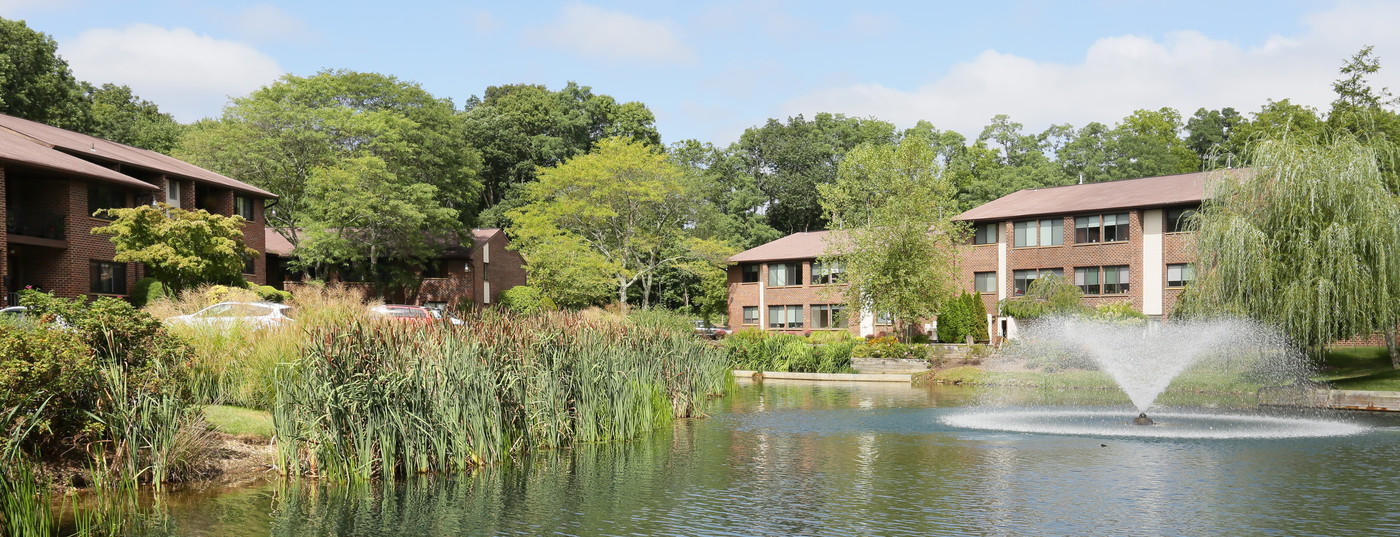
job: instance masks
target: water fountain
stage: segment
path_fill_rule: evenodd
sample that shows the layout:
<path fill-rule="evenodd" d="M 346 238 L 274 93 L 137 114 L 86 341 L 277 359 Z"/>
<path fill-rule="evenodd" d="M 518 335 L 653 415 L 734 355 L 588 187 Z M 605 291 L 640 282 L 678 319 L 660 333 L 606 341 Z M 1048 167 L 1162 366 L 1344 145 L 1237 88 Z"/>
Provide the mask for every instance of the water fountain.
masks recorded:
<path fill-rule="evenodd" d="M 1191 370 L 1213 375 L 1245 375 L 1256 382 L 1282 384 L 1298 378 L 1307 365 L 1276 330 L 1248 320 L 1181 321 L 1159 324 L 1120 322 L 1068 317 L 1037 320 L 1023 330 L 1020 338 L 1004 350 L 1006 360 L 1045 367 L 1097 369 L 1108 374 L 1131 401 L 1138 418 L 1126 412 L 1077 408 L 980 408 L 946 416 L 943 422 L 960 427 L 1031 433 L 1183 438 L 1296 437 L 1347 435 L 1365 430 L 1363 426 L 1334 420 L 1261 414 L 1257 412 L 1224 412 L 1208 409 L 1157 411 L 1147 414 L 1158 397 L 1183 372 Z"/>

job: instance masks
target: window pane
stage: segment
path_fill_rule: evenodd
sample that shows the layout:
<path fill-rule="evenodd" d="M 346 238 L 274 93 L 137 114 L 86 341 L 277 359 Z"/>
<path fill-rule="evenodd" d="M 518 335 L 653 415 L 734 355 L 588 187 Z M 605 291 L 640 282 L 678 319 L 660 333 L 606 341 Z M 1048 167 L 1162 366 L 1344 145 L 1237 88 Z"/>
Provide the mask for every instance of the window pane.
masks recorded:
<path fill-rule="evenodd" d="M 980 293 L 992 293 L 996 292 L 996 272 L 980 272 L 975 274 L 974 282 L 975 289 Z"/>
<path fill-rule="evenodd" d="M 768 314 L 768 328 L 783 328 L 785 323 L 784 316 L 785 309 L 781 306 L 770 306 Z"/>
<path fill-rule="evenodd" d="M 1100 239 L 1099 216 L 1092 216 L 1088 217 L 1076 217 L 1076 243 L 1097 243 Z"/>
<path fill-rule="evenodd" d="M 787 328 L 801 328 L 804 326 L 803 317 L 802 306 L 798 305 L 791 306 L 787 306 Z"/>
<path fill-rule="evenodd" d="M 997 223 L 988 223 L 986 224 L 980 224 L 976 226 L 975 231 L 974 244 L 992 244 L 997 242 Z"/>
<path fill-rule="evenodd" d="M 1036 238 L 1034 234 L 1035 226 L 1035 222 L 1032 221 L 1014 222 L 1014 247 L 1023 247 L 1036 246 Z"/>
<path fill-rule="evenodd" d="M 1063 245 L 1063 219 L 1046 219 L 1039 222 L 1039 246 L 1046 246 Z"/>
<path fill-rule="evenodd" d="M 759 281 L 760 267 L 758 264 L 743 264 L 741 267 L 741 283 L 756 283 Z"/>
<path fill-rule="evenodd" d="M 743 324 L 758 324 L 758 307 L 754 306 L 743 307 Z"/>
<path fill-rule="evenodd" d="M 787 265 L 781 264 L 768 264 L 768 286 L 785 286 L 787 281 L 786 273 Z"/>

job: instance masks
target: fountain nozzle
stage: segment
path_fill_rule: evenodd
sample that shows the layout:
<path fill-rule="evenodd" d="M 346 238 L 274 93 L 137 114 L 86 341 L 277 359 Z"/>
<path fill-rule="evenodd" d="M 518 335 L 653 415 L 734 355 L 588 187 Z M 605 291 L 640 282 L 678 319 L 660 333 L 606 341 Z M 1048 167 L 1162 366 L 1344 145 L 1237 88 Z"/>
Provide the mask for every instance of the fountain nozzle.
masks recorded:
<path fill-rule="evenodd" d="M 1150 418 L 1146 416 L 1145 412 L 1139 414 L 1137 418 L 1133 419 L 1132 423 L 1136 425 L 1147 426 L 1154 425 L 1154 421 Z"/>

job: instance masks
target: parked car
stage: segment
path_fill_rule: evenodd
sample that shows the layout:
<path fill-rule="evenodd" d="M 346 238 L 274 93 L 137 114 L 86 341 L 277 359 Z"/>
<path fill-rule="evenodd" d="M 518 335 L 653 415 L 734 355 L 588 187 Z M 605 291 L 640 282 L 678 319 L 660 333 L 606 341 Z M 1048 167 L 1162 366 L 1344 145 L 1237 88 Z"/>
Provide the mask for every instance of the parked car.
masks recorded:
<path fill-rule="evenodd" d="M 722 339 L 729 334 L 725 329 L 711 325 L 702 320 L 694 320 L 694 330 L 697 335 L 703 338 L 712 339 Z"/>
<path fill-rule="evenodd" d="M 10 306 L 0 310 L 0 319 L 7 321 L 23 321 L 32 318 L 27 314 L 28 308 L 24 306 Z M 57 327 L 63 329 L 71 328 L 69 323 L 61 317 L 56 317 L 53 324 Z"/>
<path fill-rule="evenodd" d="M 192 314 L 177 316 L 166 319 L 167 323 L 174 324 L 219 326 L 227 326 L 238 324 L 258 328 L 275 326 L 292 321 L 290 305 L 268 302 L 222 302 L 205 308 Z"/>
<path fill-rule="evenodd" d="M 418 306 L 389 304 L 371 308 L 371 314 L 388 318 L 399 321 L 413 323 L 422 323 L 426 324 L 446 321 L 454 325 L 460 325 L 464 324 L 462 320 L 449 316 L 444 316 L 442 312 L 436 309 Z"/>

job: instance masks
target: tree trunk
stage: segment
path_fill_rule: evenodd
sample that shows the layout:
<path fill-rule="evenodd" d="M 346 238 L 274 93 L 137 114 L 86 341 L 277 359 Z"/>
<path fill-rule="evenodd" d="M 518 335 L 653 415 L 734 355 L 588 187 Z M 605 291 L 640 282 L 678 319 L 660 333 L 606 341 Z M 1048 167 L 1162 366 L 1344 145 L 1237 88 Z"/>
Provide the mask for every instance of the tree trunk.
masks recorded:
<path fill-rule="evenodd" d="M 650 309 L 650 303 L 651 291 L 653 283 L 653 278 L 650 272 L 643 279 L 643 289 L 642 306 L 644 310 Z"/>
<path fill-rule="evenodd" d="M 1388 353 L 1392 363 L 1392 367 L 1396 369 L 1400 369 L 1400 345 L 1397 345 L 1397 330 L 1394 326 L 1384 331 L 1384 336 Z"/>

